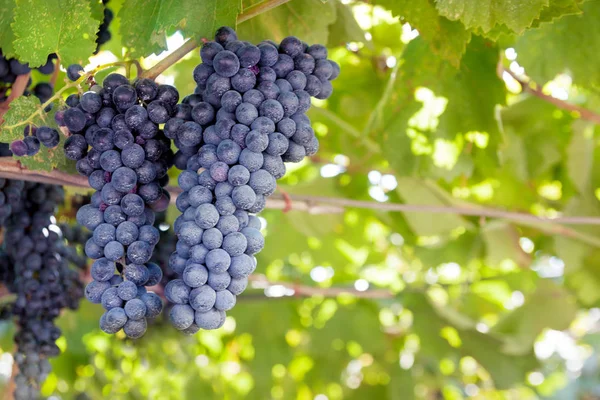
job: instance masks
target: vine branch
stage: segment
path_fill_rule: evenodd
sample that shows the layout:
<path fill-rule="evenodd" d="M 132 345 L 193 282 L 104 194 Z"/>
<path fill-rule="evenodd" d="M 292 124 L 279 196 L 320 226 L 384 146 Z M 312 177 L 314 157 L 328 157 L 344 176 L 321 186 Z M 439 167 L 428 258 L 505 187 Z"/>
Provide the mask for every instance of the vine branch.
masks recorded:
<path fill-rule="evenodd" d="M 522 90 L 535 96 L 560 108 L 570 112 L 575 112 L 579 114 L 582 120 L 583 119 L 600 125 L 600 115 L 588 109 L 565 101 L 551 96 L 544 93 L 543 92 L 540 86 L 534 83 L 530 80 L 527 81 L 520 77 L 509 69 L 502 67 L 501 72 L 509 75 L 520 84 Z"/>

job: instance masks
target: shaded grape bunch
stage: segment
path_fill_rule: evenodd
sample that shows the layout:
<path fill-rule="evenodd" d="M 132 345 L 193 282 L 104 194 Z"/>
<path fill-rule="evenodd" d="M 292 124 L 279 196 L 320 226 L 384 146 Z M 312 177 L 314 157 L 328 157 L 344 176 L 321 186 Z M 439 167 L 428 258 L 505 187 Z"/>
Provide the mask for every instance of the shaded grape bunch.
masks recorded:
<path fill-rule="evenodd" d="M 48 358 L 57 356 L 60 352 L 55 342 L 60 336 L 61 332 L 54 322 L 64 308 L 76 309 L 83 294 L 83 285 L 79 278 L 78 272 L 70 268 L 67 259 L 68 250 L 64 244 L 60 229 L 51 222 L 56 206 L 64 200 L 64 193 L 61 187 L 13 180 L 3 182 L 3 192 L 13 192 L 10 197 L 15 197 L 19 192 L 18 201 L 13 204 L 11 212 L 5 221 L 4 249 L 0 264 L 3 279 L 6 285 L 17 297 L 11 308 L 11 314 L 15 319 L 19 329 L 15 337 L 17 349 L 15 360 L 19 368 L 19 373 L 15 378 L 16 386 L 15 399 L 27 399 L 38 398 L 40 386 L 50 371 Z"/>
<path fill-rule="evenodd" d="M 161 282 L 162 270 L 150 260 L 161 234 L 154 226 L 156 212 L 164 211 L 168 207 L 170 196 L 164 188 L 169 180 L 167 172 L 172 165 L 171 141 L 159 127 L 178 113 L 179 94 L 173 86 L 159 85 L 148 79 L 138 80 L 133 86 L 123 75 L 111 74 L 103 80 L 103 86 L 97 85 L 80 96 L 74 95 L 67 100 L 68 108 L 62 111 L 62 124 L 71 134 L 64 143 L 65 157 L 76 161 L 77 172 L 87 177 L 91 187 L 96 190 L 88 203 L 77 211 L 77 223 L 93 232 L 84 245 L 86 255 L 94 261 L 91 267 L 92 282 L 86 287 L 86 296 L 91 302 L 102 304 L 106 311 L 100 321 L 100 328 L 107 333 L 115 333 L 122 329 L 130 338 L 139 338 L 145 333 L 147 326 L 146 318 L 155 318 L 162 310 L 162 303 L 159 297 L 145 288 Z M 76 75 L 81 67 L 68 67 L 68 74 Z"/>
<path fill-rule="evenodd" d="M 173 118 L 165 126 L 165 135 L 173 139 L 179 150 L 175 157 L 176 166 L 185 170 L 179 175 L 178 184 L 183 191 L 177 198 L 176 205 L 181 214 L 173 224 L 178 240 L 168 266 L 178 275 L 165 286 L 165 296 L 174 305 L 169 313 L 172 325 L 186 333 L 193 333 L 201 329 L 216 329 L 223 325 L 226 312 L 235 305 L 237 296 L 245 290 L 249 276 L 256 268 L 256 255 L 264 246 L 260 220 L 254 215 L 264 209 L 267 197 L 275 191 L 277 179 L 283 177 L 286 171 L 285 162 L 299 162 L 318 151 L 319 144 L 306 113 L 311 106 L 311 97 L 326 99 L 332 94 L 331 81 L 339 75 L 339 66 L 327 58 L 327 49 L 321 45 L 309 46 L 293 36 L 286 38 L 279 44 L 265 40 L 257 46 L 239 40 L 232 28 L 224 27 L 217 31 L 214 42 L 205 43 L 200 52 L 202 63 L 194 69 L 194 78 L 198 86 L 195 93 L 182 100 L 190 111 L 188 118 Z"/>

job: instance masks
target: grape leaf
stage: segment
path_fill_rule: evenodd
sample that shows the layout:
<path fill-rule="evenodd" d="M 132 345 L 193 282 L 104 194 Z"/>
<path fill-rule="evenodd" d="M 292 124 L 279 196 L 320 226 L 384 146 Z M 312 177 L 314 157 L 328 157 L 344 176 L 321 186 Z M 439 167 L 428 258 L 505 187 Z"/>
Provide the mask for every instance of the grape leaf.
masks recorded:
<path fill-rule="evenodd" d="M 185 9 L 185 13 L 181 24 L 183 32 L 189 35 L 199 37 L 206 38 L 212 40 L 217 29 L 222 26 L 229 26 L 235 29 L 237 23 L 236 21 L 238 13 L 242 10 L 242 4 L 241 0 L 207 0 L 203 1 L 187 0 Z"/>
<path fill-rule="evenodd" d="M 15 51 L 22 62 L 27 62 L 33 67 L 44 64 L 47 60 L 47 56 L 52 53 L 57 53 L 65 65 L 84 62 L 94 51 L 96 47 L 95 40 L 99 22 L 92 18 L 88 3 L 75 0 L 22 0 L 15 9 L 15 20 L 12 26 L 16 39 L 14 43 Z"/>
<path fill-rule="evenodd" d="M 318 0 L 293 0 L 238 25 L 238 35 L 251 42 L 256 43 L 266 39 L 278 41 L 289 35 L 293 35 L 310 44 L 315 43 L 328 43 L 329 27 L 336 19 L 336 8 L 334 2 L 323 3 Z"/>
<path fill-rule="evenodd" d="M 361 27 L 358 24 L 354 16 L 350 7 L 340 2 L 336 2 L 336 9 L 337 17 L 334 24 L 330 25 L 329 29 L 328 46 L 333 47 L 339 46 L 351 41 L 358 42 L 364 42 L 371 43 L 365 39 L 365 33 Z"/>
<path fill-rule="evenodd" d="M 40 103 L 38 99 L 32 96 L 20 96 L 11 102 L 7 112 L 4 116 L 4 123 L 0 127 L 0 141 L 5 143 L 24 138 L 23 137 L 23 126 L 19 127 L 9 128 L 25 120 L 33 114 L 40 108 Z M 37 117 L 32 122 L 35 124 L 42 122 L 41 118 Z"/>
<path fill-rule="evenodd" d="M 93 19 L 97 20 L 98 22 L 102 23 L 104 19 L 104 6 L 101 0 L 88 0 L 89 2 L 91 15 Z"/>
<path fill-rule="evenodd" d="M 541 84 L 568 70 L 576 83 L 600 85 L 600 72 L 595 61 L 598 57 L 598 52 L 594 50 L 600 47 L 600 26 L 597 22 L 600 18 L 600 2 L 588 2 L 583 4 L 583 14 L 566 16 L 550 24 L 542 24 L 539 28 L 528 31 L 517 40 L 515 47 L 517 51 L 519 64 L 525 67 L 526 73 L 536 81 Z"/>
<path fill-rule="evenodd" d="M 451 20 L 455 21 L 460 20 L 467 28 L 481 28 L 484 32 L 488 32 L 496 25 L 504 24 L 515 32 L 522 32 L 531 25 L 534 20 L 539 16 L 545 6 L 549 6 L 549 0 L 533 0 L 527 1 L 515 0 L 436 0 L 436 6 L 440 14 Z"/>
<path fill-rule="evenodd" d="M 181 28 L 186 35 L 204 37 L 212 39 L 217 28 L 225 25 L 235 27 L 237 15 L 241 8 L 241 0 L 210 0 L 202 1 L 186 0 L 182 1 L 170 0 L 165 1 L 159 0 L 135 0 L 125 2 L 119 13 L 123 44 L 129 48 L 129 54 L 133 57 L 147 56 L 153 53 L 157 54 L 167 49 L 166 34 L 169 29 L 176 27 Z"/>
<path fill-rule="evenodd" d="M 439 15 L 434 5 L 428 0 L 402 0 L 398 1 L 394 0 L 377 0 L 376 4 L 386 7 L 396 16 L 409 23 L 419 31 L 420 35 L 430 46 L 434 52 L 444 59 L 448 60 L 453 65 L 457 67 L 460 63 L 461 57 L 465 53 L 467 45 L 471 38 L 471 33 L 467 30 L 461 22 L 453 21 Z"/>
<path fill-rule="evenodd" d="M 14 56 L 14 47 L 13 49 L 14 34 L 11 26 L 14 16 L 15 0 L 0 0 L 0 47 L 5 57 L 10 57 Z"/>

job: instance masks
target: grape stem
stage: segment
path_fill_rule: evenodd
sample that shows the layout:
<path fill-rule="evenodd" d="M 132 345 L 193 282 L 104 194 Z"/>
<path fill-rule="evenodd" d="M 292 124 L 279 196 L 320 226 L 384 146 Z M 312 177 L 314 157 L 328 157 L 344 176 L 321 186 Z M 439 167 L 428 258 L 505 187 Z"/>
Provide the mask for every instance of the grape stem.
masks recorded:
<path fill-rule="evenodd" d="M 161 74 L 167 69 L 196 48 L 207 39 L 203 38 L 199 39 L 191 38 L 182 45 L 152 67 L 141 74 L 142 78 L 154 79 Z M 291 0 L 266 0 L 244 10 L 237 18 L 237 23 L 242 23 L 289 1 Z"/>
<path fill-rule="evenodd" d="M 131 61 L 125 61 L 109 63 L 98 66 L 92 70 L 82 74 L 78 80 L 73 82 L 69 82 L 45 102 L 32 114 L 26 119 L 13 125 L 1 126 L 2 130 L 12 130 L 18 127 L 31 124 L 36 116 L 43 117 L 44 109 L 58 99 L 60 99 L 63 93 L 73 88 L 80 88 L 87 82 L 89 77 L 93 77 L 98 72 L 105 69 L 117 66 L 123 66 L 127 67 L 128 65 L 137 63 L 137 61 L 133 60 Z M 26 81 L 27 83 L 28 76 Z M 6 101 L 10 100 L 10 98 Z"/>

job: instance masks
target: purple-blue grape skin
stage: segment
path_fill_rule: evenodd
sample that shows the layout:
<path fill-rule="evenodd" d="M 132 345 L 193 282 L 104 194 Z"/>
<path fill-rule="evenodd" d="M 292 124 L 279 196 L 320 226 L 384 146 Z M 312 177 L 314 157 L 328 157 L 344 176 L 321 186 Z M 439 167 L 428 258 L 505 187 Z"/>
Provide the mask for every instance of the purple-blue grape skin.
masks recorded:
<path fill-rule="evenodd" d="M 125 267 L 124 271 L 124 275 L 127 280 L 133 282 L 138 286 L 145 285 L 150 277 L 150 273 L 148 269 L 145 265 L 134 264 L 130 264 Z"/>
<path fill-rule="evenodd" d="M 174 279 L 169 282 L 165 287 L 165 295 L 170 302 L 177 304 L 184 304 L 188 303 L 190 295 L 190 289 L 185 283 L 182 279 Z"/>
<path fill-rule="evenodd" d="M 293 36 L 285 37 L 281 42 L 279 47 L 280 51 L 288 55 L 293 58 L 303 53 L 304 49 L 302 43 L 298 38 Z"/>
<path fill-rule="evenodd" d="M 209 229 L 215 226 L 219 219 L 219 213 L 213 204 L 202 204 L 196 208 L 196 215 L 195 222 L 199 228 L 205 229 Z"/>
<path fill-rule="evenodd" d="M 263 166 L 264 158 L 262 152 L 256 152 L 249 149 L 245 147 L 240 154 L 239 161 L 240 164 L 245 167 L 251 172 L 259 170 Z M 261 148 L 261 146 L 257 148 Z"/>
<path fill-rule="evenodd" d="M 315 66 L 315 60 L 313 56 L 307 53 L 297 55 L 294 60 L 295 71 L 302 73 L 306 76 L 312 74 L 314 70 Z"/>
<path fill-rule="evenodd" d="M 259 68 L 259 74 L 257 77 L 257 82 L 260 83 L 264 81 L 273 82 L 273 83 L 277 80 L 277 76 L 275 72 L 272 68 L 266 66 Z"/>
<path fill-rule="evenodd" d="M 218 223 L 217 223 L 216 227 L 223 235 L 227 235 L 231 233 L 236 232 L 240 229 L 239 218 L 234 215 L 227 215 L 225 216 L 221 216 Z"/>
<path fill-rule="evenodd" d="M 292 162 L 296 163 L 302 161 L 306 155 L 306 151 L 303 146 L 290 140 L 288 150 L 282 156 L 283 162 Z"/>
<path fill-rule="evenodd" d="M 217 210 L 221 216 L 231 215 L 236 211 L 236 206 L 230 196 L 222 196 L 217 198 L 215 202 L 215 206 Z M 233 189 L 232 192 L 233 194 Z"/>
<path fill-rule="evenodd" d="M 226 290 L 228 290 L 234 295 L 240 295 L 246 288 L 248 284 L 248 279 L 246 278 L 232 278 L 230 283 Z"/>
<path fill-rule="evenodd" d="M 91 269 L 91 275 L 94 280 L 102 282 L 107 281 L 112 278 L 115 270 L 115 263 L 105 258 L 100 258 L 93 263 Z"/>
<path fill-rule="evenodd" d="M 246 136 L 246 149 L 254 152 L 258 153 L 262 152 L 267 149 L 268 145 L 268 135 L 260 132 L 256 130 L 251 130 Z"/>
<path fill-rule="evenodd" d="M 111 205 L 106 208 L 104 212 L 104 218 L 105 222 L 114 226 L 115 227 L 120 226 L 118 225 L 126 220 L 126 216 L 121 209 L 120 205 Z"/>
<path fill-rule="evenodd" d="M 279 54 L 278 60 L 272 67 L 275 71 L 278 78 L 283 78 L 289 74 L 294 68 L 294 63 L 293 58 L 286 54 Z"/>
<path fill-rule="evenodd" d="M 147 111 L 148 119 L 157 124 L 162 124 L 168 122 L 170 118 L 168 107 L 165 103 L 159 100 L 151 101 L 147 106 Z"/>
<path fill-rule="evenodd" d="M 324 81 L 326 82 L 322 82 L 321 90 L 317 96 L 314 96 L 318 99 L 326 99 L 330 97 L 333 92 L 333 87 L 330 81 Z"/>
<path fill-rule="evenodd" d="M 229 166 L 225 163 L 221 161 L 216 161 L 218 162 L 213 163 L 211 167 L 210 168 L 210 173 L 212 178 L 217 182 L 223 182 L 227 180 L 228 173 L 229 169 Z"/>
<path fill-rule="evenodd" d="M 80 105 L 83 110 L 90 113 L 95 113 L 99 111 L 102 107 L 102 100 L 100 96 L 96 93 L 91 91 L 83 93 L 80 98 Z"/>
<path fill-rule="evenodd" d="M 328 60 L 324 59 L 320 59 L 315 61 L 315 68 L 313 74 L 323 82 L 327 81 L 333 73 L 333 66 Z"/>
<path fill-rule="evenodd" d="M 115 262 L 123 257 L 125 252 L 124 247 L 120 242 L 116 241 L 110 241 L 104 248 L 104 256 L 111 261 Z"/>
<path fill-rule="evenodd" d="M 241 93 L 244 93 L 254 88 L 256 84 L 257 79 L 255 74 L 251 70 L 247 68 L 240 68 L 236 75 L 231 78 L 231 86 L 235 90 Z"/>
<path fill-rule="evenodd" d="M 197 175 L 195 172 L 189 171 L 183 171 L 179 174 L 178 179 L 178 184 L 181 189 L 185 191 L 189 191 L 190 190 L 197 185 Z"/>
<path fill-rule="evenodd" d="M 247 243 L 246 254 L 252 255 L 257 253 L 261 251 L 264 246 L 264 238 L 261 233 L 256 229 L 247 227 L 243 229 L 242 228 L 241 233 L 247 238 Z"/>
<path fill-rule="evenodd" d="M 224 50 L 219 52 L 214 56 L 212 65 L 216 73 L 224 77 L 230 78 L 236 74 L 240 68 L 240 62 L 236 54 L 228 50 Z"/>
<path fill-rule="evenodd" d="M 82 135 L 75 134 L 66 139 L 64 146 L 64 153 L 66 157 L 72 160 L 80 160 L 86 155 L 88 147 L 87 141 L 85 139 Z M 39 139 L 32 137 L 27 137 L 24 139 L 26 146 L 29 140 L 33 140 L 37 141 L 37 150 L 39 150 Z"/>
<path fill-rule="evenodd" d="M 102 294 L 101 299 L 101 303 L 105 310 L 110 310 L 118 307 L 120 308 L 123 304 L 123 300 L 118 296 L 117 287 L 110 287 Z"/>
<path fill-rule="evenodd" d="M 177 133 L 177 137 L 182 144 L 188 146 L 195 146 L 201 143 L 202 139 L 202 126 L 193 121 L 189 121 L 182 124 Z"/>
<path fill-rule="evenodd" d="M 235 124 L 235 121 L 231 119 L 220 119 L 215 125 L 215 132 L 219 138 L 220 139 L 218 143 L 215 144 L 220 144 L 221 140 L 227 139 L 231 136 L 230 135 L 231 130 Z"/>
<path fill-rule="evenodd" d="M 129 221 L 124 221 L 117 226 L 116 231 L 116 238 L 119 242 L 125 246 L 130 245 L 137 240 L 139 234 L 139 230 L 137 226 L 133 222 Z"/>
<path fill-rule="evenodd" d="M 147 310 L 144 302 L 141 299 L 135 298 L 126 302 L 124 308 L 125 312 L 130 320 L 139 320 L 144 319 Z"/>
<path fill-rule="evenodd" d="M 229 254 L 223 249 L 218 248 L 209 251 L 205 258 L 205 264 L 210 273 L 222 273 L 226 271 L 229 267 L 231 262 L 231 258 Z"/>
<path fill-rule="evenodd" d="M 194 322 L 195 316 L 195 312 L 192 307 L 186 304 L 175 304 L 171 309 L 169 313 L 169 317 L 172 324 L 175 328 L 179 330 L 183 330 L 189 328 Z"/>
<path fill-rule="evenodd" d="M 261 56 L 261 50 L 256 46 L 249 44 L 247 44 L 237 50 L 236 53 L 241 67 L 250 67 L 258 64 L 260 60 Z"/>
<path fill-rule="evenodd" d="M 190 249 L 190 260 L 195 263 L 203 264 L 205 263 L 206 255 L 207 255 L 209 251 L 204 245 L 200 244 L 198 245 L 192 246 Z"/>
<path fill-rule="evenodd" d="M 267 99 L 260 105 L 259 110 L 259 115 L 264 116 L 271 119 L 276 123 L 280 121 L 285 116 L 285 112 L 283 107 L 281 103 L 273 99 Z"/>
<path fill-rule="evenodd" d="M 278 51 L 276 47 L 270 44 L 266 43 L 262 43 L 257 46 L 261 53 L 259 64 L 261 66 L 272 66 L 277 62 L 278 58 Z"/>
<path fill-rule="evenodd" d="M 190 189 L 188 197 L 189 197 L 189 204 L 193 207 L 198 207 L 199 205 L 212 202 L 212 194 L 210 190 L 204 187 L 200 186 L 196 186 Z"/>
<path fill-rule="evenodd" d="M 280 95 L 284 93 L 290 92 L 294 91 L 292 85 L 285 79 L 280 79 L 282 78 L 275 80 L 275 84 L 279 87 L 280 91 Z"/>
<path fill-rule="evenodd" d="M 277 100 L 281 105 L 283 109 L 284 113 L 283 112 L 283 117 L 288 117 L 294 114 L 298 111 L 300 104 L 298 97 L 294 92 L 283 92 L 278 96 Z"/>
<path fill-rule="evenodd" d="M 116 307 L 109 309 L 104 315 L 105 327 L 106 328 L 102 330 L 108 333 L 115 333 L 119 331 L 126 323 L 128 319 L 126 313 L 122 307 Z"/>
<path fill-rule="evenodd" d="M 187 260 L 185 258 L 181 257 L 176 253 L 178 252 L 173 252 L 169 258 L 169 260 L 168 265 L 170 269 L 176 273 L 176 274 L 181 275 L 185 269 Z"/>
<path fill-rule="evenodd" d="M 186 285 L 192 288 L 200 287 L 206 283 L 208 278 L 208 271 L 205 266 L 198 263 L 189 263 L 185 268 L 182 274 L 182 278 Z"/>
<path fill-rule="evenodd" d="M 250 215 L 248 219 L 248 223 L 247 226 L 251 228 L 255 229 L 259 231 L 262 229 L 261 225 L 260 218 L 254 215 Z"/>
<path fill-rule="evenodd" d="M 263 95 L 265 99 L 276 99 L 279 95 L 281 92 L 280 88 L 273 82 L 267 81 L 263 81 L 257 86 L 257 90 L 259 90 Z"/>
<path fill-rule="evenodd" d="M 143 336 L 147 329 L 147 323 L 145 318 L 141 318 L 143 319 L 135 320 L 129 319 L 125 324 L 123 328 L 124 333 L 131 339 L 137 339 Z"/>
<path fill-rule="evenodd" d="M 262 168 L 271 174 L 275 179 L 279 179 L 283 177 L 286 172 L 286 168 L 285 164 L 280 156 L 273 156 L 269 154 L 263 154 L 264 161 L 262 167 Z"/>
<path fill-rule="evenodd" d="M 209 270 L 209 275 L 208 279 L 207 284 L 216 291 L 222 290 L 226 289 L 229 285 L 231 281 L 231 276 L 226 272 L 214 272 Z"/>
<path fill-rule="evenodd" d="M 254 270 L 254 264 L 252 259 L 249 255 L 245 254 L 240 254 L 242 255 L 232 257 L 230 266 L 228 272 L 233 279 L 240 278 L 245 278 L 249 276 Z"/>
<path fill-rule="evenodd" d="M 197 85 L 202 86 L 206 86 L 207 81 L 210 76 L 215 72 L 213 68 L 209 65 L 205 63 L 202 63 L 195 67 L 193 74 L 193 78 Z"/>
<path fill-rule="evenodd" d="M 214 192 L 215 197 L 218 198 L 224 196 L 230 196 L 233 190 L 234 186 L 230 184 L 230 183 L 226 181 L 224 182 L 219 182 L 216 186 Z"/>
<path fill-rule="evenodd" d="M 257 194 L 264 195 L 268 195 L 272 194 L 276 187 L 276 181 L 274 177 L 264 169 L 261 169 L 250 174 L 250 179 L 248 184 L 253 190 Z"/>
<path fill-rule="evenodd" d="M 87 285 L 85 289 L 85 295 L 87 299 L 91 302 L 95 304 L 101 304 L 101 298 L 104 292 L 111 287 L 110 283 L 106 281 L 96 281 L 94 280 Z"/>
<path fill-rule="evenodd" d="M 218 159 L 223 162 L 229 165 L 237 164 L 242 150 L 240 146 L 231 140 L 227 139 L 221 142 L 217 147 L 216 151 Z"/>
<path fill-rule="evenodd" d="M 204 65 L 205 64 L 211 66 L 213 65 L 213 61 L 215 56 L 220 52 L 224 50 L 222 46 L 218 43 L 214 42 L 206 42 L 202 47 L 200 51 L 200 55 Z"/>
<path fill-rule="evenodd" d="M 275 123 L 270 119 L 266 117 L 258 117 L 253 121 L 251 125 L 251 129 L 259 132 L 264 134 L 268 134 L 274 132 L 275 132 Z"/>
<path fill-rule="evenodd" d="M 220 311 L 226 311 L 230 310 L 235 306 L 236 302 L 236 297 L 229 291 L 227 289 L 216 292 L 216 298 L 214 308 Z"/>
<path fill-rule="evenodd" d="M 322 83 L 321 82 L 317 77 L 313 75 L 309 75 L 307 78 L 307 81 L 304 89 L 309 95 L 314 97 L 318 96 L 320 92 L 322 87 Z"/>
<path fill-rule="evenodd" d="M 130 281 L 123 281 L 117 288 L 117 292 L 119 293 L 119 297 L 125 301 L 128 301 L 135 298 L 136 295 L 137 297 L 137 288 L 136 284 Z"/>
<path fill-rule="evenodd" d="M 153 318 L 157 316 L 161 313 L 163 306 L 162 302 L 159 296 L 152 292 L 148 292 L 141 295 L 140 298 L 144 303 L 146 307 L 146 311 L 145 318 Z"/>
<path fill-rule="evenodd" d="M 100 157 L 100 165 L 104 171 L 113 172 L 117 169 L 122 166 L 121 157 L 120 153 L 115 150 L 110 150 L 102 153 Z"/>
<path fill-rule="evenodd" d="M 147 243 L 151 246 L 157 245 L 160 239 L 160 234 L 157 228 L 151 225 L 145 225 L 139 228 L 139 240 L 143 241 Z"/>
<path fill-rule="evenodd" d="M 229 169 L 228 176 L 228 180 L 231 185 L 236 186 L 241 186 L 247 184 L 250 178 L 250 174 L 249 170 L 245 167 L 241 165 L 234 165 Z"/>
<path fill-rule="evenodd" d="M 245 102 L 252 104 L 256 107 L 260 106 L 260 105 L 265 99 L 265 98 L 264 94 L 260 91 L 256 89 L 250 89 L 244 93 L 242 97 L 242 101 Z"/>
<path fill-rule="evenodd" d="M 231 257 L 241 256 L 247 248 L 247 242 L 246 238 L 241 232 L 235 232 L 228 235 L 223 238 L 222 249 L 226 251 Z"/>
<path fill-rule="evenodd" d="M 144 211 L 144 202 L 142 198 L 138 195 L 133 193 L 129 193 L 122 198 L 120 203 L 121 209 L 125 215 L 130 216 L 137 216 L 141 215 Z"/>
<path fill-rule="evenodd" d="M 212 105 L 206 102 L 201 102 L 195 105 L 194 105 L 191 112 L 191 116 L 193 120 L 197 123 L 201 125 L 205 125 L 209 124 L 214 121 L 215 115 L 215 111 Z M 223 96 L 224 96 L 231 91 L 227 91 Z M 232 93 L 237 93 L 236 91 Z"/>
<path fill-rule="evenodd" d="M 84 253 L 85 251 L 86 256 L 92 259 L 97 259 L 103 257 L 104 253 L 103 248 L 97 245 L 93 240 L 93 238 L 91 238 L 87 240 L 87 241 L 84 248 Z"/>
<path fill-rule="evenodd" d="M 137 264 L 143 264 L 147 263 L 150 259 L 152 255 L 152 250 L 153 250 L 152 246 L 145 242 L 139 240 L 134 242 L 128 247 L 127 251 L 127 255 L 128 259 Z"/>
<path fill-rule="evenodd" d="M 84 73 L 84 70 L 82 66 L 78 64 L 72 64 L 67 67 L 67 77 L 72 81 L 76 81 L 80 78 L 82 73 Z"/>
<path fill-rule="evenodd" d="M 109 242 L 115 240 L 115 231 L 116 231 L 114 226 L 107 223 L 102 223 L 96 227 L 93 232 L 93 236 L 92 236 L 94 240 L 99 246 L 103 247 Z"/>
<path fill-rule="evenodd" d="M 132 168 L 136 168 L 140 167 L 143 163 L 145 159 L 145 153 L 143 148 L 139 144 L 134 143 L 134 144 L 128 146 L 123 149 L 121 155 L 122 162 L 125 167 Z"/>
<path fill-rule="evenodd" d="M 194 222 L 189 221 L 183 223 L 179 232 L 179 239 L 182 240 L 187 244 L 191 246 L 201 243 L 201 236 L 202 238 L 203 229 Z M 204 205 L 199 206 L 198 209 Z"/>
<path fill-rule="evenodd" d="M 278 132 L 273 132 L 268 135 L 269 141 L 268 146 L 266 149 L 266 154 L 273 156 L 280 156 L 286 152 L 288 148 L 289 144 L 289 140 L 282 134 Z"/>
<path fill-rule="evenodd" d="M 199 312 L 204 312 L 208 311 L 213 308 L 214 304 L 216 300 L 216 293 L 214 289 L 207 285 L 204 285 L 199 287 L 192 290 L 189 295 L 189 303 L 191 307 L 195 310 Z"/>
<path fill-rule="evenodd" d="M 257 195 L 256 201 L 255 202 L 247 211 L 250 213 L 259 213 L 263 211 L 266 206 L 266 196 L 264 195 Z"/>
<path fill-rule="evenodd" d="M 222 109 L 227 112 L 231 113 L 235 112 L 237 107 L 242 103 L 242 95 L 238 92 L 234 90 L 231 90 L 224 93 L 221 99 Z"/>
<path fill-rule="evenodd" d="M 243 209 L 247 209 L 251 207 L 256 200 L 256 194 L 250 186 L 246 185 L 244 185 L 234 188 L 232 194 L 232 198 L 233 202 L 237 208 Z"/>
<path fill-rule="evenodd" d="M 206 312 L 195 312 L 195 322 L 197 326 L 203 329 L 212 330 L 220 328 L 224 323 L 226 317 L 224 312 L 217 310 L 214 308 Z"/>
<path fill-rule="evenodd" d="M 128 167 L 119 167 L 114 171 L 112 175 L 111 182 L 114 186 L 116 190 L 123 193 L 127 193 L 131 191 L 135 187 L 137 183 L 137 175 L 134 170 Z"/>

